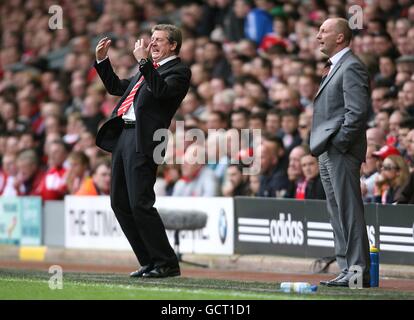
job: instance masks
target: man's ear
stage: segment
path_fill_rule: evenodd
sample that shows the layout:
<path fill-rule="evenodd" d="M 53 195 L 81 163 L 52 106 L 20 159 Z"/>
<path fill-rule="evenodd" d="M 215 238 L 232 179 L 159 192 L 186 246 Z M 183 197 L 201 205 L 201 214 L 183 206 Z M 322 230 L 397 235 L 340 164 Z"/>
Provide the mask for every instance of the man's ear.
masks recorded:
<path fill-rule="evenodd" d="M 343 43 L 345 40 L 344 35 L 343 33 L 339 33 L 337 37 L 336 42 L 338 44 Z"/>
<path fill-rule="evenodd" d="M 175 51 L 175 50 L 177 46 L 177 42 L 174 41 L 170 49 L 170 51 Z"/>

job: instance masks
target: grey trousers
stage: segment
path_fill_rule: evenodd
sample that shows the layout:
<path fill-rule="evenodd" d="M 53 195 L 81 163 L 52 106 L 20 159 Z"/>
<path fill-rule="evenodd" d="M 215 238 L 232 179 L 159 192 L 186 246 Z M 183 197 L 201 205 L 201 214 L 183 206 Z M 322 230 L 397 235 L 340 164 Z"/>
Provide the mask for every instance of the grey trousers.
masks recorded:
<path fill-rule="evenodd" d="M 335 253 L 338 264 L 343 273 L 348 273 L 349 268 L 356 265 L 362 268 L 364 282 L 369 282 L 370 259 L 369 250 L 369 243 L 367 234 L 363 203 L 361 195 L 360 182 L 360 173 L 361 161 L 350 154 L 343 154 L 332 145 L 328 149 L 328 150 L 319 156 L 319 164 L 321 180 L 327 197 L 327 206 L 334 234 Z"/>

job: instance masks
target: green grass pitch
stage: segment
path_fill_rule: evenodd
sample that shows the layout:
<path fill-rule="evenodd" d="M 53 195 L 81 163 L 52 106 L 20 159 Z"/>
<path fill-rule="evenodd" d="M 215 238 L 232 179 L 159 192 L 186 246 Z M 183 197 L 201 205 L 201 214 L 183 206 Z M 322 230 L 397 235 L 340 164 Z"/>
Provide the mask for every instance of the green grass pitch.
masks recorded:
<path fill-rule="evenodd" d="M 183 277 L 160 279 L 130 279 L 128 275 L 97 273 L 63 273 L 63 288 L 53 290 L 49 288 L 49 279 L 51 275 L 47 271 L 11 270 L 0 269 L 0 300 L 12 299 L 81 300 L 116 300 L 120 299 L 151 300 L 254 300 L 280 300 L 303 299 L 315 299 L 320 300 L 329 299 L 414 299 L 414 292 L 404 292 L 379 289 L 358 289 L 318 287 L 318 292 L 310 294 L 287 294 L 279 291 L 280 283 L 268 282 L 235 281 L 225 280 L 189 278 Z"/>

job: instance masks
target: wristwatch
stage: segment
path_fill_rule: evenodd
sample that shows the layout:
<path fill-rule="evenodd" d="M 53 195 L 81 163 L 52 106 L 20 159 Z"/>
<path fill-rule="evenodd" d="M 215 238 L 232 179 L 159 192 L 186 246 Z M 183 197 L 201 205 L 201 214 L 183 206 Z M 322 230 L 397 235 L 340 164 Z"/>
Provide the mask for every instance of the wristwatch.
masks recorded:
<path fill-rule="evenodd" d="M 147 58 L 142 58 L 139 62 L 139 66 L 141 67 L 150 60 Z"/>

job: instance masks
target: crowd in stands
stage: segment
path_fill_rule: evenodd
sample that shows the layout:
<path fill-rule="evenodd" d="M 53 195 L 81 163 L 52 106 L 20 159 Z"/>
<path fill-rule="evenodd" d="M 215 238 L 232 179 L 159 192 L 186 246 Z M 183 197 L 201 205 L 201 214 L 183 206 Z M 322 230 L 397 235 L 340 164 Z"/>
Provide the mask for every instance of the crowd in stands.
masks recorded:
<path fill-rule="evenodd" d="M 132 53 L 137 37 L 149 42 L 151 26 L 161 23 L 171 23 L 180 27 L 184 35 L 180 57 L 192 70 L 191 87 L 172 123 L 170 129 L 176 138 L 181 122 L 185 133 L 193 129 L 201 129 L 205 138 L 205 146 L 186 140 L 183 150 L 175 147 L 175 139 L 169 139 L 165 165 L 160 165 L 155 190 L 157 195 L 184 196 L 253 196 L 304 199 L 326 199 L 319 175 L 318 160 L 310 154 L 308 143 L 312 124 L 313 98 L 318 90 L 323 68 L 327 58 L 320 53 L 316 35 L 322 22 L 329 17 L 350 17 L 349 8 L 353 5 L 361 6 L 363 29 L 353 29 L 352 50 L 366 65 L 370 75 L 371 99 L 372 108 L 367 123 L 368 146 L 366 160 L 361 169 L 361 189 L 365 202 L 389 203 L 414 203 L 414 3 L 410 0 L 309 0 L 221 0 L 187 1 L 147 0 L 9 0 L 0 3 L 0 196 L 39 195 L 45 200 L 63 199 L 66 194 L 89 195 L 108 195 L 110 188 L 110 155 L 95 146 L 95 136 L 99 127 L 111 113 L 119 98 L 107 93 L 93 66 L 97 42 L 106 35 L 113 40 L 108 56 L 119 78 L 129 78 L 137 72 L 138 67 Z M 62 7 L 63 28 L 51 29 L 49 7 L 56 4 Z M 244 175 L 245 160 L 259 153 L 259 173 Z M 262 140 L 260 146 L 253 146 L 251 140 L 243 138 L 242 129 L 260 129 Z M 221 156 L 212 151 L 219 141 L 229 148 Z M 195 154 L 210 159 L 206 164 L 193 163 L 191 159 Z"/>

